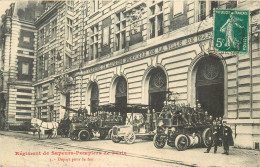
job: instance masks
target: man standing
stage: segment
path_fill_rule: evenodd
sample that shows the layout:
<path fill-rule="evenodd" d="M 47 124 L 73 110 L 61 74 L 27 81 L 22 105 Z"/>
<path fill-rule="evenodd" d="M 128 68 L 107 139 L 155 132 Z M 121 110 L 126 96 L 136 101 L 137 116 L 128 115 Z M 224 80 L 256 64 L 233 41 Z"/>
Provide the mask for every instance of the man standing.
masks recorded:
<path fill-rule="evenodd" d="M 229 155 L 229 146 L 233 146 L 234 144 L 233 138 L 232 135 L 232 131 L 230 127 L 226 125 L 228 124 L 225 124 L 228 122 L 224 121 L 223 122 L 223 129 L 222 140 L 223 142 L 224 152 L 223 154 Z"/>
<path fill-rule="evenodd" d="M 214 153 L 218 152 L 217 151 L 217 148 L 219 144 L 219 128 L 215 120 L 213 120 L 213 123 L 210 128 L 211 130 L 212 135 L 210 144 L 209 145 L 205 153 L 209 153 L 209 150 L 210 152 L 212 146 L 214 146 Z"/>

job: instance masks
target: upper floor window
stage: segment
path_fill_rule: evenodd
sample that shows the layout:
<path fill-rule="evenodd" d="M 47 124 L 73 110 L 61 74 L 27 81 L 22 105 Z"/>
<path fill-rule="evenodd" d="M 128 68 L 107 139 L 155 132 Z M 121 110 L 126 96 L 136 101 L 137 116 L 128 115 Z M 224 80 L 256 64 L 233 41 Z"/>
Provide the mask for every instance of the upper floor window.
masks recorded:
<path fill-rule="evenodd" d="M 90 0 L 90 9 L 91 11 L 89 12 L 93 13 L 98 11 L 99 7 L 99 0 Z"/>
<path fill-rule="evenodd" d="M 56 58 L 55 60 L 56 52 L 56 51 L 54 48 L 52 51 L 51 49 L 50 56 L 50 75 L 56 74 L 55 73 L 55 62 Z"/>
<path fill-rule="evenodd" d="M 226 4 L 226 9 L 232 9 L 237 7 L 237 1 L 228 1 Z"/>
<path fill-rule="evenodd" d="M 72 49 L 72 45 L 73 33 L 73 21 L 71 19 L 67 18 L 66 34 L 66 41 L 67 39 L 66 47 L 70 49 Z"/>
<path fill-rule="evenodd" d="M 160 3 L 156 3 L 151 6 L 150 7 L 150 13 L 149 11 L 150 15 L 149 21 L 150 27 L 149 25 L 150 33 L 150 38 L 155 38 L 153 37 L 159 36 L 163 34 L 163 21 L 164 23 L 163 16 L 163 2 L 158 2 Z"/>
<path fill-rule="evenodd" d="M 199 3 L 199 21 L 206 19 L 206 1 L 202 0 L 200 0 Z"/>
<path fill-rule="evenodd" d="M 73 11 L 73 1 L 67 1 L 67 7 L 68 11 L 74 12 Z"/>
<path fill-rule="evenodd" d="M 40 46 L 44 45 L 44 28 L 42 28 L 39 33 L 39 46 L 42 47 Z"/>
<path fill-rule="evenodd" d="M 217 1 L 211 1 L 210 4 L 210 17 L 212 17 L 214 12 L 214 8 L 215 9 L 219 7 L 219 2 Z"/>
<path fill-rule="evenodd" d="M 95 25 L 91 27 L 90 30 L 90 39 L 89 43 L 90 41 L 89 54 L 89 60 L 92 60 L 98 57 L 98 25 Z"/>
<path fill-rule="evenodd" d="M 173 15 L 175 16 L 183 13 L 184 9 L 184 1 L 173 1 Z"/>
<path fill-rule="evenodd" d="M 57 30 L 57 20 L 56 19 L 52 21 L 51 24 L 51 39 L 55 39 L 56 38 Z"/>
<path fill-rule="evenodd" d="M 120 12 L 116 14 L 116 18 L 115 35 L 115 49 L 116 51 L 121 49 L 125 48 L 126 39 L 125 35 L 126 35 L 125 29 L 126 27 L 126 23 L 125 14 L 122 12 Z"/>
<path fill-rule="evenodd" d="M 22 74 L 25 75 L 29 75 L 29 63 L 24 63 L 23 61 L 22 66 Z"/>
<path fill-rule="evenodd" d="M 24 36 L 23 38 L 23 42 L 31 43 L 30 42 L 30 37 L 28 37 Z"/>

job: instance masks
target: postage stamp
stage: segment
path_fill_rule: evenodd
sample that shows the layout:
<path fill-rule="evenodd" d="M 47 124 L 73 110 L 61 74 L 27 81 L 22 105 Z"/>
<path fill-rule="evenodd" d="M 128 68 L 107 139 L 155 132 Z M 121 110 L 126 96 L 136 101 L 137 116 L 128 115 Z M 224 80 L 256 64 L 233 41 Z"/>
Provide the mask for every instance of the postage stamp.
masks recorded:
<path fill-rule="evenodd" d="M 214 46 L 218 51 L 231 52 L 238 52 L 247 53 L 248 51 L 248 41 L 249 19 L 249 11 L 241 10 L 232 10 L 216 9 L 215 11 L 214 24 Z"/>

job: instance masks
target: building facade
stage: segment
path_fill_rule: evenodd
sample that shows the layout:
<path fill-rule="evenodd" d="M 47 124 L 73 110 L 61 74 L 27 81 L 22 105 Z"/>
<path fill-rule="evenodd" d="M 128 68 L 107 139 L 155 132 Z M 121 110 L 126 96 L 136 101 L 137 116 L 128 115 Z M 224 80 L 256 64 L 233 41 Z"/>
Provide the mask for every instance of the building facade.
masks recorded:
<path fill-rule="evenodd" d="M 173 92 L 172 97 L 179 103 L 189 104 L 195 107 L 199 102 L 205 110 L 215 117 L 223 117 L 232 126 L 236 147 L 251 148 L 259 149 L 260 135 L 260 94 L 259 19 L 259 2 L 255 1 L 249 2 L 241 0 L 237 1 L 200 1 L 196 0 L 180 1 L 163 0 L 147 1 L 112 1 L 90 0 L 91 1 L 55 2 L 33 23 L 36 29 L 34 46 L 36 71 L 31 89 L 35 91 L 33 112 L 41 119 L 58 121 L 64 117 L 65 109 L 61 106 L 65 106 L 75 109 L 86 107 L 89 112 L 95 111 L 95 106 L 108 103 L 115 103 L 123 107 L 128 103 L 134 103 L 149 104 L 153 110 L 160 111 L 167 96 L 167 92 Z M 213 14 L 215 8 L 223 9 L 244 10 L 250 10 L 249 53 L 239 53 L 219 52 L 214 49 L 212 44 L 214 19 Z"/>

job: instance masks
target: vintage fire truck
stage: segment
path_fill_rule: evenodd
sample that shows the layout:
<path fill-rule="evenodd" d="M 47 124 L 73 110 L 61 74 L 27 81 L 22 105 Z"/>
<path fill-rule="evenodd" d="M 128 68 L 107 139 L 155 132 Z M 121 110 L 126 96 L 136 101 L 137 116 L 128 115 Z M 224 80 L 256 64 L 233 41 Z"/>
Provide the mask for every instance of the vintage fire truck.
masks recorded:
<path fill-rule="evenodd" d="M 189 147 L 191 147 L 203 145 L 208 146 L 210 142 L 210 136 L 211 138 L 210 130 L 209 126 L 210 126 L 209 122 L 205 121 L 201 123 L 196 124 L 192 124 L 192 125 L 183 121 L 182 110 L 183 112 L 183 106 L 179 106 L 174 104 L 169 104 L 165 105 L 162 111 L 159 115 L 157 121 L 157 127 L 156 134 L 154 137 L 153 142 L 155 147 L 158 148 L 163 148 L 167 142 L 168 146 L 175 147 L 175 148 L 180 151 L 187 149 Z M 188 109 L 190 108 L 185 108 Z"/>
<path fill-rule="evenodd" d="M 111 138 L 114 143 L 118 143 L 123 140 L 127 143 L 130 144 L 134 143 L 137 137 L 138 138 L 146 139 L 148 138 L 152 139 L 154 135 L 152 124 L 151 114 L 147 113 L 148 109 L 148 105 L 136 104 L 127 104 L 127 114 L 126 125 L 115 125 L 112 129 L 112 134 Z"/>
<path fill-rule="evenodd" d="M 71 125 L 70 123 L 69 135 L 71 140 L 80 140 L 85 141 L 89 140 L 95 136 L 100 138 L 101 139 L 105 139 L 106 137 L 110 138 L 111 136 L 112 130 L 111 130 L 114 125 L 120 125 L 124 124 L 123 119 L 120 113 L 116 111 L 116 108 L 114 104 L 104 104 L 106 105 L 101 105 L 97 107 L 97 112 L 90 115 L 81 116 L 77 119 L 72 121 Z"/>

